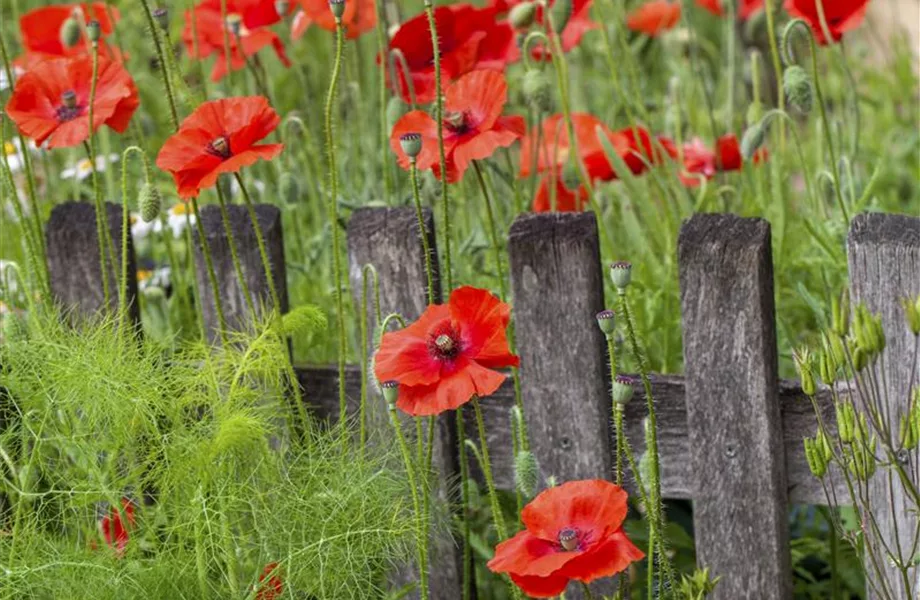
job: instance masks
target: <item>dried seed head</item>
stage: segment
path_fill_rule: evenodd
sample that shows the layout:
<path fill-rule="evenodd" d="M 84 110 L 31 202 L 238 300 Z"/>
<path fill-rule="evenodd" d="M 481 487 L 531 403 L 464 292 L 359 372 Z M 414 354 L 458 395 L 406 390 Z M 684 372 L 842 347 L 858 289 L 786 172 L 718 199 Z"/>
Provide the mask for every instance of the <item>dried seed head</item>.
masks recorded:
<path fill-rule="evenodd" d="M 613 335 L 615 328 L 615 313 L 610 310 L 605 310 L 597 313 L 596 318 L 599 328 L 608 338 Z"/>
<path fill-rule="evenodd" d="M 618 405 L 623 406 L 631 400 L 634 394 L 635 388 L 635 380 L 629 377 L 622 375 L 617 375 L 612 385 L 612 397 L 614 402 Z"/>

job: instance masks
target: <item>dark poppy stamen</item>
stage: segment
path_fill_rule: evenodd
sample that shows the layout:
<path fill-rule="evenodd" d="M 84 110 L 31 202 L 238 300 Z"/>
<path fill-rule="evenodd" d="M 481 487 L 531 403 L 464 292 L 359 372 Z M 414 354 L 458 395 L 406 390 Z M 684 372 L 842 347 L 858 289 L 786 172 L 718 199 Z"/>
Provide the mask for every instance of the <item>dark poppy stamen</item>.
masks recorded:
<path fill-rule="evenodd" d="M 61 94 L 61 105 L 56 110 L 56 115 L 59 121 L 63 122 L 72 120 L 80 115 L 81 110 L 77 103 L 77 94 L 72 90 L 68 90 Z"/>
<path fill-rule="evenodd" d="M 576 530 L 572 528 L 566 528 L 559 532 L 558 539 L 561 547 L 566 551 L 571 551 L 577 549 L 578 545 L 578 535 Z"/>
<path fill-rule="evenodd" d="M 456 333 L 450 326 L 440 328 L 439 331 L 433 332 L 428 341 L 428 348 L 430 355 L 439 360 L 451 360 L 455 358 L 460 354 L 461 350 L 460 342 Z"/>
<path fill-rule="evenodd" d="M 467 114 L 464 112 L 448 112 L 444 117 L 443 121 L 444 127 L 454 134 L 462 134 L 468 132 L 471 128 L 467 120 Z"/>
<path fill-rule="evenodd" d="M 208 153 L 223 159 L 228 159 L 231 155 L 231 150 L 229 140 L 226 136 L 220 136 L 209 143 L 206 149 Z"/>

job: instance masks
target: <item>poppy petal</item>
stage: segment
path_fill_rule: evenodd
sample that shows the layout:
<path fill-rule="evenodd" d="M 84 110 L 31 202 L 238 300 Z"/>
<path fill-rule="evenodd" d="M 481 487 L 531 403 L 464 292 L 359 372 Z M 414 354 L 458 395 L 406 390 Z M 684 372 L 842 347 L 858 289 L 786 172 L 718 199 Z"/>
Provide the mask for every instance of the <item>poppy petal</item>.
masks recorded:
<path fill-rule="evenodd" d="M 541 577 L 546 577 L 558 571 L 568 563 L 578 557 L 579 552 L 572 552 L 560 551 L 557 543 L 538 538 L 528 531 L 524 530 L 507 540 L 500 543 L 496 546 L 494 557 L 487 563 L 488 568 L 494 572 Z"/>
<path fill-rule="evenodd" d="M 578 554 L 574 559 L 566 564 L 559 572 L 569 578 L 589 583 L 600 578 L 612 576 L 626 569 L 630 563 L 640 560 L 645 557 L 644 553 L 635 546 L 622 531 L 617 531 L 589 550 Z"/>
<path fill-rule="evenodd" d="M 555 539 L 561 529 L 573 527 L 583 532 L 592 532 L 599 539 L 620 527 L 627 514 L 627 494 L 622 488 L 606 481 L 597 479 L 571 482 L 542 491 L 521 513 L 522 522 L 533 535 L 545 539 Z"/>

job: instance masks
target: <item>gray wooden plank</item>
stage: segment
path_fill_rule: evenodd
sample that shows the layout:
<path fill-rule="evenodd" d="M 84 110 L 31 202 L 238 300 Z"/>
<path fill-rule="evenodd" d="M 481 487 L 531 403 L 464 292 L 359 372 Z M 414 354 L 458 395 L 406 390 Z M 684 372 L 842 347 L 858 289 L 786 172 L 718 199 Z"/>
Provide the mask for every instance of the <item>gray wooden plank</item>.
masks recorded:
<path fill-rule="evenodd" d="M 916 298 L 920 293 L 920 219 L 901 215 L 864 214 L 854 217 L 848 239 L 848 253 L 851 295 L 854 302 L 865 303 L 869 310 L 881 316 L 887 339 L 884 360 L 877 369 L 884 388 L 890 427 L 897 433 L 900 417 L 908 408 L 911 381 L 920 381 L 920 367 L 915 354 L 916 339 L 908 329 L 900 302 L 904 298 Z M 910 561 L 913 536 L 920 526 L 913 503 L 908 499 L 901 482 L 890 469 L 880 467 L 868 487 L 874 515 L 882 535 L 891 549 L 896 552 L 900 542 L 900 553 L 906 561 Z M 912 596 L 898 575 L 898 571 L 885 560 L 885 579 L 892 583 L 894 597 L 905 600 Z M 917 572 L 913 569 L 911 579 L 914 595 L 917 591 Z M 918 454 L 916 450 L 909 453 L 910 464 L 917 465 Z M 869 589 L 869 598 L 882 597 Z"/>
<path fill-rule="evenodd" d="M 691 468 L 697 483 L 693 493 L 695 533 L 698 562 L 722 578 L 713 595 L 716 600 L 744 598 L 781 599 L 793 597 L 787 517 L 788 501 L 779 395 L 770 225 L 762 219 L 744 219 L 731 215 L 696 215 L 682 225 L 678 243 L 688 424 Z"/>

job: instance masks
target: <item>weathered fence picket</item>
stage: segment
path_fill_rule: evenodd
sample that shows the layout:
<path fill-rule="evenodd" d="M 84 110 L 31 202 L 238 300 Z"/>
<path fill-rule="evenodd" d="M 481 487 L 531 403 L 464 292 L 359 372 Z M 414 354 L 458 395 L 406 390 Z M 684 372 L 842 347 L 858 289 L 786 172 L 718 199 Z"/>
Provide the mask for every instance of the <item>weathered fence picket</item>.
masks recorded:
<path fill-rule="evenodd" d="M 815 434 L 816 422 L 812 407 L 795 382 L 778 381 L 769 225 L 764 221 L 703 214 L 685 223 L 679 242 L 686 376 L 651 376 L 657 411 L 663 497 L 693 499 L 700 562 L 722 577 L 716 598 L 791 598 L 786 510 L 790 503 L 827 504 L 824 488 L 808 469 L 801 438 Z M 554 475 L 560 480 L 609 476 L 613 461 L 604 344 L 593 317 L 603 306 L 603 275 L 593 214 L 521 216 L 510 230 L 509 245 L 517 349 L 522 359 L 523 395 L 531 442 L 544 476 Z M 889 337 L 884 364 L 892 417 L 905 407 L 910 382 L 920 380 L 911 336 L 897 334 L 904 321 L 899 299 L 920 293 L 920 218 L 868 214 L 855 218 L 848 242 L 852 296 L 881 314 Z M 360 304 L 363 266 L 373 263 L 379 276 L 382 313 L 398 312 L 410 320 L 419 316 L 427 304 L 424 262 L 416 218 L 412 209 L 361 209 L 352 215 L 348 235 L 350 281 L 356 305 Z M 102 294 L 92 206 L 57 207 L 47 228 L 53 292 L 62 303 L 86 315 L 100 310 Z M 482 402 L 496 483 L 501 489 L 514 489 L 509 410 L 515 404 L 511 378 L 496 393 Z M 222 289 L 234 311 L 234 324 L 244 323 L 245 309 L 216 207 L 201 211 Z M 321 419 L 338 417 L 336 368 L 298 366 L 297 370 L 307 403 Z M 431 592 L 438 600 L 459 598 L 459 550 L 456 541 L 440 535 L 432 552 Z M 229 207 L 244 270 L 259 304 L 270 302 L 255 241 L 243 207 Z M 456 435 L 451 419 L 442 419 L 437 430 L 436 463 L 442 479 L 441 498 L 455 481 Z M 280 221 L 273 207 L 257 207 L 280 291 L 285 289 Z M 888 509 L 887 480 L 873 483 L 877 519 L 888 532 L 896 520 L 904 531 L 917 525 L 896 492 L 894 510 Z M 645 403 L 640 389 L 626 410 L 626 434 L 637 454 L 644 452 Z M 361 386 L 360 368 L 351 364 L 345 371 L 349 413 L 356 416 Z M 383 402 L 371 387 L 369 401 L 376 440 L 388 435 Z M 210 327 L 217 327 L 209 283 L 199 255 L 198 282 Z M 833 401 L 828 391 L 819 389 L 817 403 L 833 429 Z M 113 239 L 120 239 L 120 221 L 108 208 Z M 436 247 L 432 215 L 424 214 L 431 248 Z M 370 309 L 369 331 L 372 340 L 377 324 Z M 132 261 L 128 292 L 136 290 Z M 849 497 L 837 481 L 836 498 Z M 406 568 L 393 582 L 412 578 Z"/>

